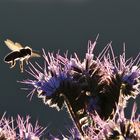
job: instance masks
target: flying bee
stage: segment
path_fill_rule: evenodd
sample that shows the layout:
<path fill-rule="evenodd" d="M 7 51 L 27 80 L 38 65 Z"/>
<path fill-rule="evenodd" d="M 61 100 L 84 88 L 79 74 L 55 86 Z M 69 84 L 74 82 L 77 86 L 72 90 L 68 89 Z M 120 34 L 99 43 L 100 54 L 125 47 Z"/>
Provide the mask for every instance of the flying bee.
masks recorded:
<path fill-rule="evenodd" d="M 12 41 L 8 39 L 5 41 L 4 41 L 7 46 L 11 51 L 12 49 L 12 52 L 11 52 L 4 57 L 4 62 L 9 63 L 11 64 L 10 68 L 12 68 L 16 65 L 16 61 L 20 60 L 19 61 L 19 64 L 21 72 L 23 72 L 23 66 L 25 60 L 26 64 L 28 64 L 28 59 L 32 57 L 40 57 L 39 53 L 36 52 L 32 50 L 33 49 L 27 46 L 23 47 L 21 44 L 16 42 L 15 44 L 13 41 Z"/>

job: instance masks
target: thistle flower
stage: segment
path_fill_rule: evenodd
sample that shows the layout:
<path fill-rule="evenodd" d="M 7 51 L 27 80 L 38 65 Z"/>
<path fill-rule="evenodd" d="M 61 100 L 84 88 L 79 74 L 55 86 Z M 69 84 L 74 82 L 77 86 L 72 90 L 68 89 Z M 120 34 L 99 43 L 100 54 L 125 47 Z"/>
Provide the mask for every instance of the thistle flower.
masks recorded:
<path fill-rule="evenodd" d="M 1 119 L 0 122 L 0 139 L 3 140 L 39 140 L 42 135 L 43 131 L 47 128 L 40 127 L 36 121 L 36 124 L 34 128 L 31 123 L 29 121 L 30 117 L 28 115 L 26 118 L 26 120 L 25 120 L 18 115 L 18 117 L 16 121 L 16 123 L 12 117 L 10 118 L 12 119 L 6 119 L 4 116 L 6 115 L 4 114 Z"/>
<path fill-rule="evenodd" d="M 98 139 L 107 140 L 131 140 L 139 140 L 140 138 L 140 124 L 139 120 L 140 118 L 139 114 L 136 118 L 136 110 L 137 108 L 135 103 L 132 110 L 131 118 L 129 119 L 126 118 L 124 114 L 124 108 L 120 106 L 117 106 L 117 109 L 115 114 L 113 118 L 114 119 L 109 119 L 105 121 L 100 118 L 99 115 L 93 116 L 94 122 L 95 120 L 96 127 L 90 127 L 88 131 L 87 132 L 88 139 L 93 140 L 100 140 Z M 98 133 L 97 131 L 98 129 Z"/>
<path fill-rule="evenodd" d="M 67 54 L 61 56 L 58 52 L 55 56 L 52 52 L 47 55 L 43 49 L 43 56 L 45 60 L 45 64 L 43 68 L 38 64 L 36 62 L 37 68 L 31 64 L 31 66 L 27 72 L 35 78 L 34 80 L 27 79 L 21 82 L 31 86 L 32 89 L 31 94 L 32 94 L 36 91 L 39 98 L 43 98 L 44 103 L 61 109 L 65 103 L 70 115 L 77 127 L 82 136 L 86 135 L 85 134 L 85 128 L 88 126 L 94 125 L 94 119 L 91 119 L 91 115 L 95 115 L 97 111 L 97 113 L 101 119 L 106 120 L 113 117 L 116 111 L 116 104 L 120 106 L 126 106 L 127 99 L 131 97 L 135 97 L 139 92 L 140 77 L 139 60 L 139 54 L 134 60 L 132 59 L 125 60 L 125 51 L 117 60 L 112 49 L 111 43 L 108 44 L 98 56 L 99 57 L 94 57 L 93 51 L 97 42 L 98 35 L 94 43 L 89 42 L 87 52 L 84 60 L 80 61 L 76 53 L 75 52 L 73 57 L 68 58 Z"/>
<path fill-rule="evenodd" d="M 6 119 L 4 116 L 6 115 L 4 114 L 0 120 L 0 139 L 5 140 L 16 140 L 16 135 L 15 128 L 13 124 L 13 119 L 12 117 L 10 121 L 10 119 Z"/>
<path fill-rule="evenodd" d="M 42 134 L 46 128 L 44 128 L 38 125 L 38 123 L 37 121 L 34 128 L 30 122 L 29 123 L 30 118 L 28 115 L 26 118 L 26 120 L 25 120 L 19 116 L 18 116 L 17 120 L 16 120 L 19 133 L 18 136 L 20 140 L 39 140 L 39 139 L 42 135 Z"/>

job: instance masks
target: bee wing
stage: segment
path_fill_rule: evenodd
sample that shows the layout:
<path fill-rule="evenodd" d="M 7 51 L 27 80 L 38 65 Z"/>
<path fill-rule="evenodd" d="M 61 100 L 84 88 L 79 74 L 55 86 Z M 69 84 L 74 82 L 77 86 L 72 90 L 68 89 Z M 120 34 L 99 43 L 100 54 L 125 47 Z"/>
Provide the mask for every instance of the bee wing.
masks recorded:
<path fill-rule="evenodd" d="M 31 55 L 31 57 L 41 57 L 41 56 L 38 52 L 34 52 L 34 50 Z"/>
<path fill-rule="evenodd" d="M 15 43 L 12 41 L 8 39 L 5 41 L 4 41 L 8 48 L 13 51 L 20 51 L 18 50 L 23 49 L 22 45 L 19 43 Z"/>
<path fill-rule="evenodd" d="M 23 49 L 23 47 L 20 43 L 16 42 L 15 44 L 19 49 Z"/>

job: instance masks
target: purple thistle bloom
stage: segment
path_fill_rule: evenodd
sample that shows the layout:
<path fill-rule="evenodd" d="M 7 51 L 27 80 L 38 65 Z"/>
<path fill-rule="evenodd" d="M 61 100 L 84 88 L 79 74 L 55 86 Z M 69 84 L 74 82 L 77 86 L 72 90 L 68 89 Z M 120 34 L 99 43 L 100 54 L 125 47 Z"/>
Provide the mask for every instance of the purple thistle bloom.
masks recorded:
<path fill-rule="evenodd" d="M 28 115 L 26 118 L 26 120 L 25 120 L 18 115 L 18 117 L 16 121 L 15 122 L 11 116 L 11 119 L 7 119 L 3 116 L 6 114 L 4 114 L 0 121 L 0 139 L 3 140 L 40 140 L 40 138 L 42 135 L 42 134 L 46 128 L 40 127 L 36 121 L 36 124 L 34 128 L 31 123 L 29 121 L 30 117 Z"/>
<path fill-rule="evenodd" d="M 124 114 L 124 108 L 120 106 L 117 106 L 117 109 L 115 114 L 113 118 L 114 119 L 109 119 L 105 121 L 100 118 L 99 115 L 93 116 L 93 117 L 95 124 L 95 125 L 90 127 L 87 132 L 87 135 L 88 139 L 93 140 L 100 140 L 98 139 L 105 140 L 139 140 L 140 138 L 140 121 L 139 123 L 140 116 L 135 117 L 136 109 L 136 104 L 134 104 L 132 111 L 131 118 L 129 119 L 126 118 Z"/>
<path fill-rule="evenodd" d="M 4 116 L 6 115 L 4 114 L 0 120 L 0 139 L 5 140 L 9 139 L 10 140 L 16 140 L 17 136 L 16 135 L 15 128 L 13 124 L 13 119 L 12 117 L 10 121 L 10 119 L 6 119 Z"/>
<path fill-rule="evenodd" d="M 74 57 L 68 58 L 67 54 L 62 56 L 58 53 L 54 56 L 53 52 L 47 55 L 43 49 L 43 56 L 45 60 L 45 65 L 43 69 L 37 62 L 38 69 L 31 64 L 30 71 L 26 71 L 36 79 L 30 80 L 28 79 L 21 82 L 31 86 L 32 88 L 31 95 L 37 90 L 38 97 L 43 99 L 46 104 L 57 107 L 58 109 L 62 109 L 64 102 L 73 120 L 82 136 L 85 136 L 86 127 L 94 124 L 94 118 L 91 122 L 91 115 L 96 115 L 96 112 L 102 120 L 106 120 L 109 118 L 113 118 L 116 111 L 116 104 L 126 107 L 126 102 L 129 97 L 135 97 L 139 93 L 140 77 L 139 58 L 140 56 L 138 55 L 135 60 L 131 59 L 125 60 L 125 50 L 121 56 L 120 54 L 119 60 L 116 58 L 112 49 L 111 43 L 108 44 L 98 56 L 99 57 L 94 57 L 93 51 L 97 42 L 98 35 L 94 43 L 89 42 L 87 52 L 84 60 L 80 61 L 76 53 L 74 53 Z"/>
<path fill-rule="evenodd" d="M 122 80 L 124 84 L 123 87 L 124 85 L 126 89 L 123 91 L 123 95 L 124 94 L 127 96 L 133 96 L 135 98 L 138 93 L 139 95 L 140 89 L 140 70 L 137 66 L 133 66 L 129 72 L 126 72 L 128 73 L 124 75 L 122 79 L 124 80 Z"/>
<path fill-rule="evenodd" d="M 18 135 L 19 139 L 28 140 L 39 140 L 39 139 L 42 135 L 43 132 L 46 128 L 45 129 L 37 124 L 39 123 L 37 121 L 34 128 L 30 122 L 29 123 L 30 118 L 28 115 L 26 118 L 26 120 L 25 120 L 19 116 L 18 117 L 18 118 L 16 122 L 17 122 L 17 126 L 19 131 L 19 137 Z"/>

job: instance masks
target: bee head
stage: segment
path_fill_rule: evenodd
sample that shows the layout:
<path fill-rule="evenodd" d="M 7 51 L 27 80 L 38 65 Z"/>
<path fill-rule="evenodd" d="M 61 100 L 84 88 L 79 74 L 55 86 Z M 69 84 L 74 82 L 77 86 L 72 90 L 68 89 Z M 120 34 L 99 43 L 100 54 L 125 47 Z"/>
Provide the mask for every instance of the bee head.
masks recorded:
<path fill-rule="evenodd" d="M 31 55 L 32 49 L 29 47 L 27 46 L 25 47 L 27 54 Z"/>

